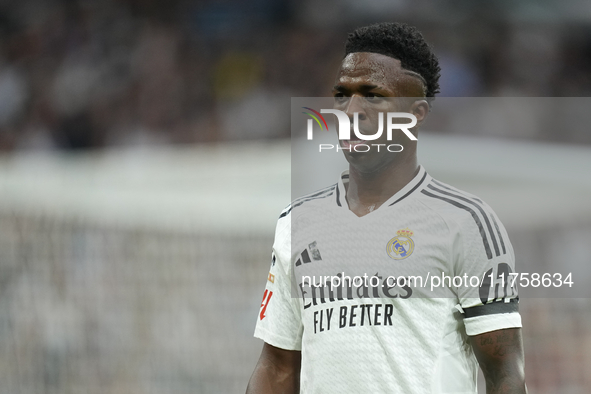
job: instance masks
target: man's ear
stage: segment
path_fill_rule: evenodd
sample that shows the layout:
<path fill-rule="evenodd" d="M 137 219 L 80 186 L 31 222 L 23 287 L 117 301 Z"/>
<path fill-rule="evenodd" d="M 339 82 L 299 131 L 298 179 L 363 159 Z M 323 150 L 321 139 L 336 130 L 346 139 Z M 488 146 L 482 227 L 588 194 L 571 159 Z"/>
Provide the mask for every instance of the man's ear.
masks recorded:
<path fill-rule="evenodd" d="M 417 119 L 417 123 L 416 127 L 420 126 L 427 117 L 429 113 L 429 105 L 427 101 L 423 99 L 417 100 L 412 103 L 409 112 L 414 115 Z"/>

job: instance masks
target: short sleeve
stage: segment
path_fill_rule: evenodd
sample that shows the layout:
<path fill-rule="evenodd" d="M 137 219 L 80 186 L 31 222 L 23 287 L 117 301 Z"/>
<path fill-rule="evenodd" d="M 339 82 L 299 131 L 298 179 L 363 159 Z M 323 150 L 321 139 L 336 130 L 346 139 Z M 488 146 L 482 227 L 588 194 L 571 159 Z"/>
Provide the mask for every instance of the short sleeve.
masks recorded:
<path fill-rule="evenodd" d="M 268 275 L 255 329 L 254 336 L 273 346 L 288 350 L 301 350 L 301 341 L 303 330 L 300 307 L 300 299 L 292 297 L 291 290 L 291 235 L 290 214 L 282 214 L 278 222 L 273 247 L 271 268 Z"/>
<path fill-rule="evenodd" d="M 505 228 L 492 210 L 484 203 L 480 201 L 481 209 L 475 210 L 470 216 L 466 215 L 465 219 L 460 225 L 460 249 L 456 252 L 455 275 L 465 278 L 463 285 L 457 289 L 458 301 L 457 309 L 463 313 L 467 335 L 475 335 L 500 329 L 521 327 L 521 318 L 518 311 L 519 298 L 516 286 L 511 286 L 515 272 L 515 256 Z"/>

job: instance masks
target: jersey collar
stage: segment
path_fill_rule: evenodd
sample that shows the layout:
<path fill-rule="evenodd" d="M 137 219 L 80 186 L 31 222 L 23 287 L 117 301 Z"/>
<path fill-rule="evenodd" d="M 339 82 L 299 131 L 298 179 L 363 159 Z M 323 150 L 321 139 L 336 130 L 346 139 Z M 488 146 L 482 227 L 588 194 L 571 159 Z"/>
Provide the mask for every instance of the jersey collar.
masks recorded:
<path fill-rule="evenodd" d="M 408 197 L 414 193 L 419 192 L 421 188 L 428 184 L 431 178 L 426 171 L 423 166 L 419 165 L 419 171 L 415 177 L 406 185 L 400 190 L 388 199 L 380 208 L 386 206 L 392 206 Z M 339 207 L 344 207 L 348 209 L 348 204 L 346 200 L 346 191 L 345 184 L 349 182 L 349 171 L 347 170 L 342 172 L 341 176 L 337 184 L 335 196 L 336 202 Z"/>

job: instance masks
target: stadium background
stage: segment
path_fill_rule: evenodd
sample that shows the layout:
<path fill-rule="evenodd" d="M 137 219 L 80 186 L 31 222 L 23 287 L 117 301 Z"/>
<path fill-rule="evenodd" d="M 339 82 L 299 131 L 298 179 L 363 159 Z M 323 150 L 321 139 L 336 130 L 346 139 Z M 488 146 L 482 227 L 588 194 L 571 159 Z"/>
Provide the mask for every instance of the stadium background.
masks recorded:
<path fill-rule="evenodd" d="M 586 116 L 591 88 L 591 7 L 585 1 L 449 2 L 368 0 L 250 1 L 5 1 L 0 1 L 0 373 L 0 393 L 242 393 L 262 346 L 252 335 L 267 272 L 276 216 L 290 199 L 291 178 L 289 113 L 290 97 L 327 96 L 341 55 L 345 33 L 353 27 L 381 20 L 402 20 L 420 27 L 443 63 L 442 90 L 449 97 L 571 97 L 573 119 Z M 425 136 L 420 158 L 434 176 L 482 196 L 493 206 L 509 230 L 521 266 L 538 273 L 562 263 L 565 268 L 590 264 L 591 133 L 587 127 L 534 127 L 521 124 L 516 128 L 430 130 Z M 528 387 L 538 393 L 586 393 L 591 386 L 591 304 L 588 298 L 532 298 L 522 304 Z"/>

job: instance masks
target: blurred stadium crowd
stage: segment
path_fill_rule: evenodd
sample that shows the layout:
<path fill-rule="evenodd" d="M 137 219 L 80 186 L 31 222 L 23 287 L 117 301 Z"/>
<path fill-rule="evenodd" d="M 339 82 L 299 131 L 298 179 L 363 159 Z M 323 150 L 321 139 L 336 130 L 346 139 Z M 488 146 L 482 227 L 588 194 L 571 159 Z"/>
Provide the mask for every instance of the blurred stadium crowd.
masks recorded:
<path fill-rule="evenodd" d="M 108 147 L 211 142 L 239 139 L 289 138 L 289 97 L 329 96 L 334 73 L 342 55 L 345 32 L 356 26 L 380 20 L 401 20 L 417 25 L 435 48 L 442 64 L 442 96 L 527 96 L 590 96 L 591 90 L 591 11 L 580 2 L 521 1 L 518 6 L 509 1 L 479 2 L 461 1 L 451 2 L 325 0 L 321 1 L 255 0 L 192 1 L 124 0 L 4 0 L 0 2 L 0 151 L 29 150 L 76 150 Z M 578 136 L 574 142 L 591 142 L 591 136 Z"/>

